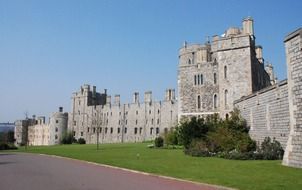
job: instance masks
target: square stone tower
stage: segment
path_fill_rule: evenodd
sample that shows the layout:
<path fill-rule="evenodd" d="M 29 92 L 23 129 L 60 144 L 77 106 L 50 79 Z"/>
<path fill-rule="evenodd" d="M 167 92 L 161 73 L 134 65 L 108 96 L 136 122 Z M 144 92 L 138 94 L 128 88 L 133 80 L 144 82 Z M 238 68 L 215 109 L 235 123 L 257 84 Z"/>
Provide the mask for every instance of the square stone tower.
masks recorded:
<path fill-rule="evenodd" d="M 255 46 L 255 40 L 253 23 L 253 19 L 249 17 L 242 20 L 242 28 L 231 27 L 221 36 L 213 36 L 212 42 L 209 41 L 204 44 L 188 44 L 185 42 L 183 46 L 179 51 L 178 80 L 178 95 L 179 99 L 178 118 L 189 116 L 202 116 L 215 113 L 219 113 L 221 117 L 226 117 L 229 112 L 233 110 L 233 102 L 241 98 L 270 85 L 270 77 L 264 68 L 264 60 L 262 56 L 262 46 Z"/>
<path fill-rule="evenodd" d="M 302 35 L 302 27 L 287 36 L 284 41 L 285 45 L 286 52 L 286 56 L 288 71 L 288 81 L 289 101 L 290 123 L 290 133 L 286 149 L 283 160 L 283 165 L 302 168 L 302 95 Z"/>

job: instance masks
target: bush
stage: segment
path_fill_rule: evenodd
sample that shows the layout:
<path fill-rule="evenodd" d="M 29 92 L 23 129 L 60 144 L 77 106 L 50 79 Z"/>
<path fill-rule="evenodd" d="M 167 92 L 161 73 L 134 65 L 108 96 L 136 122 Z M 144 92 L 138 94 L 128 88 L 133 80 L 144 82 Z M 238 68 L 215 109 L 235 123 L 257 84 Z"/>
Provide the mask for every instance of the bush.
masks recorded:
<path fill-rule="evenodd" d="M 284 151 L 280 143 L 274 138 L 272 143 L 270 137 L 266 137 L 262 143 L 261 145 L 261 149 L 260 151 L 263 155 L 263 159 L 268 160 L 273 160 L 282 159 L 283 157 Z"/>
<path fill-rule="evenodd" d="M 164 139 L 160 136 L 158 137 L 156 137 L 154 143 L 155 143 L 155 147 L 160 148 L 158 147 L 163 147 L 164 141 Z"/>
<path fill-rule="evenodd" d="M 81 138 L 79 138 L 77 142 L 80 144 L 86 144 L 86 143 L 85 139 Z"/>
<path fill-rule="evenodd" d="M 181 123 L 179 127 L 179 140 L 182 145 L 187 149 L 190 145 L 193 139 L 202 139 L 206 138 L 206 135 L 209 130 L 208 125 L 206 125 L 205 120 L 202 118 L 200 118 L 192 117 L 191 120 L 186 120 Z"/>
<path fill-rule="evenodd" d="M 211 155 L 208 148 L 206 143 L 205 142 L 201 140 L 200 140 L 197 139 L 193 140 L 188 148 L 184 150 L 184 153 L 192 156 L 199 156 L 206 157 L 211 156 Z"/>
<path fill-rule="evenodd" d="M 170 145 L 178 145 L 178 132 L 177 130 L 179 129 L 173 130 L 172 129 L 167 133 L 165 134 L 164 139 L 165 144 L 169 146 Z"/>
<path fill-rule="evenodd" d="M 73 138 L 73 133 L 72 132 L 68 132 L 64 134 L 61 140 L 61 144 L 71 144 L 75 141 L 76 141 L 74 137 Z"/>

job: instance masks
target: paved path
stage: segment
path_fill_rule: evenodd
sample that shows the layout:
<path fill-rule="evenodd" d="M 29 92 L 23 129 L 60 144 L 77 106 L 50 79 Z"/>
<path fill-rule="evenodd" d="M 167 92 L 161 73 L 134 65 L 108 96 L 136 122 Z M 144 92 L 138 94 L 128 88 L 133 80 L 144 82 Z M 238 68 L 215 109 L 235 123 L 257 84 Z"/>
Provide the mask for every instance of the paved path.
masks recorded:
<path fill-rule="evenodd" d="M 0 152 L 0 189 L 3 190 L 198 190 L 210 190 L 219 189 L 211 186 L 202 185 L 181 181 L 163 178 L 155 176 L 136 173 L 93 164 L 81 161 L 67 159 L 41 155 L 16 153 L 2 154 Z"/>

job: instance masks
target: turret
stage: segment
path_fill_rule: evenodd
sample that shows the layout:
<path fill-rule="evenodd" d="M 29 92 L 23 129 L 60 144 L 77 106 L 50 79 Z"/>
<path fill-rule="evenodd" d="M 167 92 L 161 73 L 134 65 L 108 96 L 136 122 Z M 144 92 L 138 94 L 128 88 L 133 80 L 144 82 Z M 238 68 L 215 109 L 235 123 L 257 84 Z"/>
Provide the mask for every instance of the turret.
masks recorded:
<path fill-rule="evenodd" d="M 111 103 L 111 96 L 107 96 L 106 99 L 106 104 L 110 105 Z"/>
<path fill-rule="evenodd" d="M 256 46 L 255 48 L 256 56 L 257 60 L 258 58 L 259 63 L 263 64 L 264 62 L 262 51 L 262 46 Z"/>
<path fill-rule="evenodd" d="M 138 92 L 134 92 L 133 97 L 133 103 L 137 103 L 135 104 L 139 103 L 139 93 Z"/>
<path fill-rule="evenodd" d="M 175 90 L 173 89 L 167 89 L 165 95 L 165 100 L 167 101 L 171 101 L 175 100 Z"/>
<path fill-rule="evenodd" d="M 144 101 L 147 103 L 151 103 L 152 101 L 152 91 L 147 91 L 146 93 L 145 91 Z"/>
<path fill-rule="evenodd" d="M 253 19 L 250 17 L 246 17 L 248 18 L 243 19 L 242 23 L 243 27 L 243 34 L 249 34 L 249 35 L 254 37 L 254 32 Z"/>
<path fill-rule="evenodd" d="M 273 85 L 276 83 L 276 79 L 274 73 L 272 64 L 268 63 L 265 67 L 265 70 L 268 74 L 270 78 L 270 82 L 272 86 Z"/>
<path fill-rule="evenodd" d="M 115 95 L 114 98 L 114 104 L 116 105 L 120 105 L 120 95 Z"/>
<path fill-rule="evenodd" d="M 68 117 L 68 113 L 63 113 L 63 109 L 64 108 L 60 107 L 58 112 L 53 113 L 50 118 L 50 136 L 49 143 L 52 144 L 59 144 L 64 134 L 66 133 L 67 129 Z"/>

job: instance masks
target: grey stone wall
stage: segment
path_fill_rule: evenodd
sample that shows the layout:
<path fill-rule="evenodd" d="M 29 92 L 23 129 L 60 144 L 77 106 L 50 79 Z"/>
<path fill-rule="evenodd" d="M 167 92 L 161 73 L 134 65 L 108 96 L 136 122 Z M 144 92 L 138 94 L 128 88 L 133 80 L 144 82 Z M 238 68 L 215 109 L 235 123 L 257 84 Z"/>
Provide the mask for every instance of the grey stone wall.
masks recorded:
<path fill-rule="evenodd" d="M 145 92 L 144 100 L 141 104 L 139 97 L 139 93 L 135 92 L 133 97 L 133 103 L 122 104 L 118 101 L 112 102 L 108 94 L 106 104 L 102 105 L 88 105 L 86 101 L 90 98 L 89 87 L 85 90 L 74 93 L 72 99 L 72 111 L 69 115 L 69 120 L 68 129 L 74 132 L 75 138 L 84 138 L 89 143 L 97 143 L 97 137 L 100 143 L 131 142 L 140 142 L 153 139 L 173 127 L 177 124 L 177 111 L 178 105 L 175 96 L 175 91 L 171 89 L 167 89 L 164 101 L 153 101 L 152 96 L 152 92 Z M 115 95 L 115 97 L 119 97 L 119 95 Z"/>
<path fill-rule="evenodd" d="M 285 80 L 266 88 L 262 90 L 240 99 L 234 102 L 234 106 L 240 110 L 241 114 L 246 121 L 250 129 L 250 136 L 260 145 L 265 137 L 269 137 L 274 138 L 279 141 L 284 149 L 285 149 L 289 134 L 289 109 L 288 90 L 287 81 Z"/>
<path fill-rule="evenodd" d="M 287 145 L 285 153 L 283 160 L 283 164 L 285 165 L 302 168 L 302 28 L 301 28 L 286 36 L 284 43 L 285 42 L 286 55 L 288 71 L 288 86 L 289 98 L 290 128 L 290 134 Z"/>

